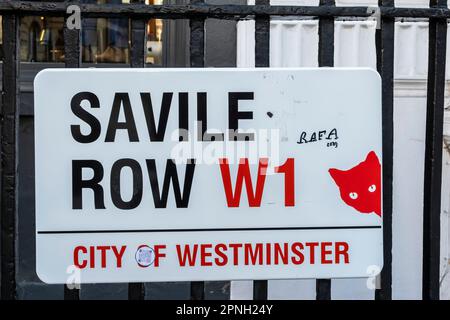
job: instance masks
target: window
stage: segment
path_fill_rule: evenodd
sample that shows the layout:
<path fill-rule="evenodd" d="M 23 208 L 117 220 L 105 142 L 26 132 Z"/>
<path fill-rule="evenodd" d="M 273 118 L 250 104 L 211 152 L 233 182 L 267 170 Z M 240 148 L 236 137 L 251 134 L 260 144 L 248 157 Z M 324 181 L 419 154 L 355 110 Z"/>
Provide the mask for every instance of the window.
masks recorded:
<path fill-rule="evenodd" d="M 163 24 L 163 20 L 159 19 L 151 19 L 147 24 L 147 47 L 146 45 L 147 50 L 146 63 L 151 64 L 158 65 L 162 65 L 162 42 Z M 161 5 L 163 4 L 163 0 L 146 0 L 146 4 Z"/>
<path fill-rule="evenodd" d="M 64 55 L 63 27 L 64 19 L 59 17 L 48 17 L 29 16 L 21 18 L 20 31 L 20 57 L 22 62 L 59 62 L 63 61 Z"/>
<path fill-rule="evenodd" d="M 83 63 L 129 63 L 130 33 L 130 23 L 128 18 L 112 18 L 108 19 L 102 18 L 90 18 L 82 20 L 81 43 L 82 41 L 81 54 Z M 22 62 L 64 62 L 64 38 L 63 33 L 64 19 L 60 17 L 27 16 L 21 18 L 20 33 L 20 57 Z M 146 29 L 146 63 L 157 66 L 163 64 L 163 19 L 152 19 L 147 22 Z M 97 3 L 101 4 L 114 3 L 129 3 L 129 0 L 81 0 L 82 3 Z M 145 0 L 146 5 L 161 5 L 164 0 Z M 0 46 L 1 44 L 1 20 L 0 16 Z"/>

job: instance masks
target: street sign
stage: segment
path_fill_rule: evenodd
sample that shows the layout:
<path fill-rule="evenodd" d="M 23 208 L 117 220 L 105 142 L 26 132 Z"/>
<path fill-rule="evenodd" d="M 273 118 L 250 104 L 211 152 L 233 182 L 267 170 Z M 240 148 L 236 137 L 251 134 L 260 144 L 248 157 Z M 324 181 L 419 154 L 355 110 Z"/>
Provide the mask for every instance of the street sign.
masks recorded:
<path fill-rule="evenodd" d="M 49 283 L 79 282 L 83 283 L 318 278 L 370 277 L 382 269 L 382 196 L 381 163 L 382 159 L 381 88 L 379 74 L 369 69 L 320 68 L 302 69 L 259 69 L 47 69 L 38 74 L 34 82 L 35 103 L 36 237 L 36 270 L 42 281 Z"/>

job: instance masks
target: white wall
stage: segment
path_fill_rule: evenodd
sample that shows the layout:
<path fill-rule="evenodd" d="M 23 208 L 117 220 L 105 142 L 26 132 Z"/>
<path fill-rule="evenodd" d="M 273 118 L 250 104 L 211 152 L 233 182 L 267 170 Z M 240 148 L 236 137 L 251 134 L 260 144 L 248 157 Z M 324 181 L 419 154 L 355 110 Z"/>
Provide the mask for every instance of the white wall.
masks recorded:
<path fill-rule="evenodd" d="M 397 22 L 395 29 L 395 45 L 394 158 L 393 241 L 393 299 L 421 299 L 423 190 L 423 177 L 425 129 L 428 22 Z M 272 20 L 270 30 L 270 64 L 274 67 L 306 67 L 317 66 L 318 22 L 311 20 L 294 21 Z M 335 21 L 335 66 L 367 66 L 375 68 L 376 62 L 374 37 L 376 28 L 376 21 Z M 443 174 L 441 264 L 442 283 L 441 288 L 441 298 L 450 299 L 449 233 L 450 189 L 450 148 L 444 148 Z M 315 299 L 315 280 L 297 280 L 295 281 L 269 281 L 269 299 Z M 237 61 L 238 67 L 254 67 L 254 21 L 238 22 Z M 366 288 L 366 279 L 332 280 L 332 299 L 374 299 L 374 292 Z M 252 282 L 232 282 L 231 298 L 252 298 Z M 336 5 L 376 5 L 377 0 L 339 0 Z M 419 6 L 426 7 L 428 0 L 398 0 L 395 5 L 407 7 Z M 276 4 L 294 4 L 316 5 L 318 0 L 277 0 Z M 450 113 L 446 113 L 445 131 L 450 145 Z M 447 71 L 450 67 L 448 62 Z"/>

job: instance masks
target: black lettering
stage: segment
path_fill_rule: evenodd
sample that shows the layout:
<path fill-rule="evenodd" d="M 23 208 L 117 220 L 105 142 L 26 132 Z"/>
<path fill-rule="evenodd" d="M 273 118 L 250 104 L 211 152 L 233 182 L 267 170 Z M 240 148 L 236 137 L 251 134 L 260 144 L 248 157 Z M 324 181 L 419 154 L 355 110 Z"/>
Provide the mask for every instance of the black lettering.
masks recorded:
<path fill-rule="evenodd" d="M 189 126 L 188 107 L 188 93 L 186 92 L 180 92 L 178 96 L 179 102 L 179 131 L 180 129 L 179 141 L 188 141 L 188 130 Z"/>
<path fill-rule="evenodd" d="M 93 142 L 99 138 L 101 131 L 101 125 L 98 119 L 93 115 L 81 107 L 81 102 L 85 100 L 89 101 L 91 108 L 100 108 L 99 98 L 94 93 L 88 92 L 80 92 L 73 96 L 71 100 L 71 109 L 74 115 L 85 122 L 90 126 L 90 133 L 86 135 L 81 133 L 80 125 L 71 125 L 71 132 L 74 140 L 80 143 L 89 143 Z"/>
<path fill-rule="evenodd" d="M 254 92 L 229 92 L 228 96 L 229 112 L 229 130 L 234 132 L 233 139 L 229 140 L 240 141 L 254 141 L 254 133 L 237 133 L 238 127 L 238 121 L 241 119 L 253 119 L 253 113 L 250 111 L 239 111 L 238 106 L 239 100 L 254 100 Z"/>
<path fill-rule="evenodd" d="M 298 142 L 297 140 L 297 144 L 309 143 L 308 142 L 306 139 L 306 132 L 302 132 L 300 136 L 300 138 Z"/>
<path fill-rule="evenodd" d="M 172 92 L 164 92 L 162 99 L 161 110 L 158 124 L 158 128 L 156 128 L 155 120 L 150 93 L 141 93 L 141 99 L 143 107 L 149 135 L 151 141 L 163 141 L 167 125 L 168 117 L 171 105 L 173 94 Z"/>
<path fill-rule="evenodd" d="M 327 138 L 325 139 L 329 140 L 333 139 L 336 140 L 338 139 L 337 130 L 336 128 L 335 128 L 331 130 Z M 334 138 L 331 137 L 333 136 Z"/>
<path fill-rule="evenodd" d="M 112 201 L 117 208 L 125 210 L 135 209 L 140 203 L 142 199 L 143 191 L 143 177 L 141 168 L 138 161 L 131 159 L 120 159 L 115 162 L 112 167 L 111 172 L 110 186 L 111 190 L 111 195 Z M 133 191 L 131 199 L 128 201 L 124 201 L 121 196 L 120 182 L 121 172 L 124 167 L 128 167 L 132 170 L 133 184 Z"/>
<path fill-rule="evenodd" d="M 117 129 L 123 129 L 127 130 L 130 142 L 137 142 L 139 141 L 133 114 L 129 97 L 127 93 L 116 93 L 114 99 L 110 117 L 106 135 L 105 142 L 114 142 Z M 125 117 L 125 122 L 119 122 L 119 118 L 121 106 L 123 106 L 123 109 Z"/>
<path fill-rule="evenodd" d="M 317 139 L 322 140 L 322 137 L 326 134 L 326 130 L 319 131 L 319 135 L 318 133 L 319 138 Z"/>
<path fill-rule="evenodd" d="M 155 161 L 154 159 L 147 159 L 146 163 L 152 191 L 154 202 L 156 208 L 166 208 L 170 184 L 171 180 L 172 182 L 177 208 L 187 208 L 189 200 L 195 167 L 195 159 L 188 159 L 188 163 L 186 168 L 183 191 L 181 192 L 175 161 L 169 158 L 167 161 L 162 192 L 160 193 L 158 180 Z"/>
<path fill-rule="evenodd" d="M 201 126 L 201 133 L 198 139 L 200 141 L 224 141 L 224 133 L 207 133 L 207 95 L 205 92 L 201 92 L 197 94 L 197 119 Z"/>
<path fill-rule="evenodd" d="M 103 178 L 104 172 L 103 168 L 100 162 L 95 160 L 72 160 L 72 209 L 82 209 L 82 189 L 91 189 L 94 193 L 95 209 L 105 209 L 104 200 L 104 192 L 102 187 L 100 183 Z M 88 180 L 82 180 L 82 172 L 83 168 L 89 168 L 93 170 L 93 177 Z"/>

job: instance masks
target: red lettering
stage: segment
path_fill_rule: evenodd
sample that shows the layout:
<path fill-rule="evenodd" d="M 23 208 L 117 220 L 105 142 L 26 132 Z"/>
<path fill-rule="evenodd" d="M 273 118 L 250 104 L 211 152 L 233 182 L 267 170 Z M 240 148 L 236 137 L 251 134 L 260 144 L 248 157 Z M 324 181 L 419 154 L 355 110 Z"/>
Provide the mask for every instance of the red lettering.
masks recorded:
<path fill-rule="evenodd" d="M 234 265 L 238 265 L 239 257 L 239 248 L 243 247 L 242 246 L 242 244 L 229 244 L 229 246 L 232 250 L 233 248 L 233 263 Z"/>
<path fill-rule="evenodd" d="M 315 247 L 316 247 L 320 244 L 317 242 L 306 242 L 305 244 L 308 248 L 309 246 L 310 256 L 310 264 L 315 264 Z"/>
<path fill-rule="evenodd" d="M 282 249 L 280 244 L 279 243 L 275 243 L 274 246 L 274 264 L 277 265 L 279 264 L 280 257 L 283 264 L 288 264 L 288 243 L 284 243 L 283 245 L 283 249 Z"/>
<path fill-rule="evenodd" d="M 227 157 L 219 160 L 219 161 L 222 178 L 227 201 L 228 207 L 239 207 L 243 182 L 245 182 L 249 206 L 252 207 L 260 207 L 264 187 L 267 167 L 268 165 L 268 158 L 262 158 L 259 160 L 258 173 L 256 185 L 256 191 L 254 194 L 248 159 L 248 158 L 240 159 L 237 176 L 234 194 L 233 194 L 230 171 Z"/>
<path fill-rule="evenodd" d="M 304 256 L 302 252 L 300 251 L 304 249 L 304 248 L 303 244 L 299 242 L 294 242 L 296 243 L 293 243 L 291 248 L 292 252 L 296 257 L 292 257 L 291 260 L 293 264 L 299 265 L 303 263 L 304 261 Z"/>
<path fill-rule="evenodd" d="M 255 250 L 253 250 L 253 245 L 248 243 L 244 245 L 245 257 L 245 262 L 244 260 L 245 265 L 249 265 L 249 261 L 251 258 L 251 265 L 255 265 L 258 258 L 258 264 L 261 265 L 263 264 L 263 245 L 262 243 L 258 243 L 254 245 L 255 246 Z"/>
<path fill-rule="evenodd" d="M 336 242 L 335 245 L 335 263 L 339 264 L 340 262 L 340 257 L 342 254 L 344 261 L 344 263 L 347 264 L 349 263 L 349 253 L 348 255 L 349 246 L 347 242 Z"/>
<path fill-rule="evenodd" d="M 328 248 L 332 246 L 332 242 L 322 242 L 321 245 L 321 263 L 324 264 L 330 264 L 333 262 L 332 259 L 327 259 L 327 256 L 332 254 L 333 253 L 331 249 L 327 250 L 327 246 Z"/>
<path fill-rule="evenodd" d="M 201 254 L 201 266 L 212 266 L 212 262 L 210 261 L 206 261 L 207 256 L 209 259 L 212 255 L 212 254 L 209 250 L 207 253 L 207 250 L 212 248 L 212 244 L 203 244 L 200 246 Z"/>
<path fill-rule="evenodd" d="M 223 266 L 227 264 L 228 262 L 228 256 L 223 252 L 227 250 L 227 246 L 225 244 L 221 243 L 215 246 L 215 251 L 216 255 L 220 257 L 223 260 L 219 260 L 219 258 L 215 258 L 215 261 L 216 265 L 221 266 Z"/>
<path fill-rule="evenodd" d="M 285 177 L 285 206 L 295 206 L 295 183 L 294 174 L 295 176 L 294 170 L 295 166 L 294 165 L 294 158 L 288 158 L 285 163 L 281 166 L 275 168 L 275 172 L 278 173 L 284 173 Z"/>
<path fill-rule="evenodd" d="M 184 246 L 184 250 L 182 253 L 181 248 L 181 246 L 176 244 L 176 248 L 179 262 L 180 266 L 184 267 L 186 265 L 186 261 L 190 267 L 195 265 L 196 256 L 197 256 L 198 245 L 193 245 L 193 250 L 192 254 L 190 248 L 189 244 Z"/>
<path fill-rule="evenodd" d="M 110 246 L 99 246 L 98 245 L 97 250 L 99 250 L 101 254 L 101 268 L 106 268 L 106 251 L 110 249 Z"/>
<path fill-rule="evenodd" d="M 75 247 L 73 255 L 74 263 L 75 266 L 81 269 L 84 269 L 87 265 L 87 260 L 85 259 L 80 263 L 79 257 L 80 253 L 80 252 L 86 255 L 87 251 L 86 247 L 82 246 L 79 246 Z"/>
<path fill-rule="evenodd" d="M 271 265 L 271 245 L 272 244 L 268 243 L 266 245 L 266 263 L 267 265 Z"/>
<path fill-rule="evenodd" d="M 92 246 L 89 248 L 90 254 L 90 268 L 95 268 L 95 248 L 96 247 Z"/>
<path fill-rule="evenodd" d="M 155 267 L 159 267 L 160 258 L 166 257 L 166 254 L 162 252 L 161 251 L 166 248 L 166 245 L 156 245 L 154 246 L 155 256 L 154 265 Z"/>
<path fill-rule="evenodd" d="M 121 246 L 121 247 L 120 251 L 118 251 L 116 246 L 112 246 L 112 250 L 116 258 L 117 267 L 120 268 L 122 267 L 122 258 L 126 248 L 126 246 Z"/>

